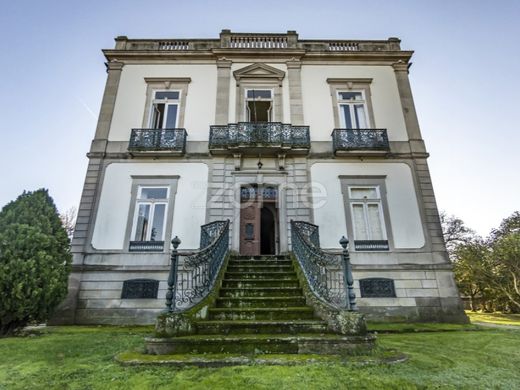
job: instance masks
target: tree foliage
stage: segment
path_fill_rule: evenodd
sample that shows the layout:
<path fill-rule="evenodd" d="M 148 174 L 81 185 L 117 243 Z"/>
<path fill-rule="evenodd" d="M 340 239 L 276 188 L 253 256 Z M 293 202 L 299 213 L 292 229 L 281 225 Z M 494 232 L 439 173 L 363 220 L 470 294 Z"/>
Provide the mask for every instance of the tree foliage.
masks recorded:
<path fill-rule="evenodd" d="M 68 238 L 53 201 L 46 190 L 42 189 L 32 192 L 25 192 L 14 201 L 6 205 L 0 213 L 0 297 L 0 335 L 9 334 L 33 321 L 46 321 L 54 309 L 65 296 L 67 291 L 67 280 L 70 267 L 71 257 Z"/>
<path fill-rule="evenodd" d="M 444 213 L 441 220 L 449 254 L 454 263 L 454 272 L 461 294 L 469 298 L 472 311 L 479 307 L 486 311 L 501 311 L 520 312 L 520 212 L 516 211 L 510 216 L 504 219 L 497 229 L 493 229 L 489 237 L 485 240 L 475 235 L 472 230 L 466 227 L 463 221 L 455 217 L 447 217 Z"/>

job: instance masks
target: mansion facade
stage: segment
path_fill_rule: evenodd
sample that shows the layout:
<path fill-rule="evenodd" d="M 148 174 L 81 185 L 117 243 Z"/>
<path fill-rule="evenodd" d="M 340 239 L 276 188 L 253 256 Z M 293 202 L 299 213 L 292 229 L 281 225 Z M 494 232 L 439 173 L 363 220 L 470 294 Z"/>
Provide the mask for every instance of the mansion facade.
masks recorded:
<path fill-rule="evenodd" d="M 443 238 L 427 161 L 428 155 L 420 131 L 408 78 L 412 51 L 401 50 L 399 38 L 376 41 L 328 40 L 302 40 L 294 30 L 281 34 L 234 33 L 224 29 L 218 39 L 196 39 L 148 40 L 117 37 L 114 49 L 104 50 L 108 75 L 96 132 L 88 155 L 89 161 L 72 246 L 74 258 L 68 296 L 55 320 L 64 323 L 152 324 L 157 314 L 164 310 L 172 237 L 180 238 L 179 254 L 197 251 L 201 246 L 200 227 L 215 221 L 229 220 L 229 248 L 232 253 L 253 258 L 292 253 L 291 220 L 306 221 L 319 227 L 320 247 L 329 253 L 341 253 L 340 237 L 347 236 L 358 308 L 372 320 L 463 321 L 464 315 Z"/>

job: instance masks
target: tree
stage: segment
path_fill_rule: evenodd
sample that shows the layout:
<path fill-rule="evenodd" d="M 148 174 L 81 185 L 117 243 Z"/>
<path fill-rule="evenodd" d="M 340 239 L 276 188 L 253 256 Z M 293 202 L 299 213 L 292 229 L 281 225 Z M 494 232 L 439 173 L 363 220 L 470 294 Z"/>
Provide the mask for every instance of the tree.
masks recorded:
<path fill-rule="evenodd" d="M 520 232 L 513 231 L 497 239 L 492 246 L 492 265 L 486 273 L 490 284 L 500 294 L 506 297 L 511 305 L 515 307 L 516 311 L 520 311 Z"/>
<path fill-rule="evenodd" d="M 452 260 L 456 249 L 459 245 L 471 242 L 475 237 L 475 232 L 471 229 L 465 226 L 464 222 L 460 219 L 443 211 L 440 214 L 440 218 L 443 236 L 449 255 Z"/>
<path fill-rule="evenodd" d="M 511 233 L 520 232 L 520 212 L 515 210 L 512 215 L 502 220 L 502 221 L 498 229 L 493 229 L 491 233 L 491 239 L 495 241 Z"/>
<path fill-rule="evenodd" d="M 477 306 L 476 297 L 485 297 L 488 285 L 488 281 L 485 276 L 486 272 L 486 261 L 489 255 L 489 247 L 481 240 L 475 240 L 471 242 L 461 244 L 454 250 L 454 273 L 460 292 L 465 296 L 469 297 L 472 312 L 477 310 Z"/>
<path fill-rule="evenodd" d="M 77 210 L 75 207 L 71 207 L 64 212 L 60 214 L 60 217 L 62 224 L 66 231 L 69 239 L 72 239 L 74 232 L 77 214 Z"/>
<path fill-rule="evenodd" d="M 10 334 L 33 321 L 46 321 L 54 309 L 66 295 L 68 274 L 70 270 L 71 256 L 67 234 L 62 224 L 53 201 L 46 190 L 42 189 L 32 192 L 25 192 L 14 201 L 6 205 L 0 213 L 0 297 L 0 335 Z"/>

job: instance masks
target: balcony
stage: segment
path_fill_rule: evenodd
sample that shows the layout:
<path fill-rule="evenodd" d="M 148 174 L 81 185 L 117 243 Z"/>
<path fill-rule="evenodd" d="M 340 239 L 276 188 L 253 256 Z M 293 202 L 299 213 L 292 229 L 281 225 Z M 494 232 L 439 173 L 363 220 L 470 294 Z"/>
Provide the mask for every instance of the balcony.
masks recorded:
<path fill-rule="evenodd" d="M 332 133 L 333 143 L 333 152 L 337 155 L 367 155 L 376 154 L 374 155 L 387 154 L 390 150 L 390 148 L 386 129 L 334 129 Z"/>
<path fill-rule="evenodd" d="M 132 129 L 128 149 L 133 154 L 146 154 L 169 155 L 174 154 L 183 155 L 186 150 L 186 143 L 187 133 L 185 129 L 177 128 L 173 129 Z"/>
<path fill-rule="evenodd" d="M 230 151 L 237 152 L 265 153 L 274 152 L 289 152 L 293 154 L 307 154 L 310 148 L 309 126 L 294 126 L 290 124 L 284 124 L 280 122 L 239 122 L 226 125 L 215 125 L 210 127 L 209 148 L 212 153 L 226 152 Z"/>

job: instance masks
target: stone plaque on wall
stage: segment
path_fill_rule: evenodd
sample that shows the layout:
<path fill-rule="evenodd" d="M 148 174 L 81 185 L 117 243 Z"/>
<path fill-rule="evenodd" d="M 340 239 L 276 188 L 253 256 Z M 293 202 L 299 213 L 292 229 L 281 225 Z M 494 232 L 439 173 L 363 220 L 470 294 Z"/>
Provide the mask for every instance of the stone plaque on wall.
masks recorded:
<path fill-rule="evenodd" d="M 382 278 L 366 278 L 359 281 L 360 285 L 361 297 L 370 297 L 374 298 L 379 297 L 396 297 L 395 290 L 394 282 L 392 279 Z"/>
<path fill-rule="evenodd" d="M 122 296 L 120 297 L 123 299 L 156 299 L 158 294 L 159 281 L 151 279 L 135 279 L 131 280 L 127 280 L 123 282 Z"/>

